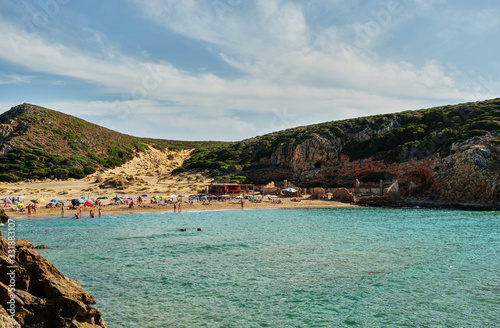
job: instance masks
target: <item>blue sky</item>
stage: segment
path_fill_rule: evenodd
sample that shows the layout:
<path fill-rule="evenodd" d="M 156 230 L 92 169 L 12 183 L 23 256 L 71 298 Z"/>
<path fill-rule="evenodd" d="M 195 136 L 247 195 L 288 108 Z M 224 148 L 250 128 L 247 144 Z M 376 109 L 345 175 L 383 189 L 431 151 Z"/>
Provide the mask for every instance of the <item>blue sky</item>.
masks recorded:
<path fill-rule="evenodd" d="M 389 1 L 315 0 L 306 1 L 274 0 L 109 0 L 105 1 L 51 0 L 0 0 L 0 113 L 25 101 L 76 116 L 121 132 L 139 136 L 188 140 L 239 140 L 286 128 L 334 120 L 495 98 L 500 92 L 500 59 L 499 55 L 500 5 L 495 1 L 397 0 Z"/>

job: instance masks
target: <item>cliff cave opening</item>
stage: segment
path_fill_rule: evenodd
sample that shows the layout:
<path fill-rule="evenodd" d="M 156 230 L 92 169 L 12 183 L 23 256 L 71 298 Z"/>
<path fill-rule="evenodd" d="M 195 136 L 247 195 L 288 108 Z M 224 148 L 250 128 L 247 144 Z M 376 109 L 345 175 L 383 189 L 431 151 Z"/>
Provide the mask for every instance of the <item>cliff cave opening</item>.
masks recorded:
<path fill-rule="evenodd" d="M 322 167 L 322 163 L 320 162 L 316 162 L 314 165 L 315 168 L 321 168 Z"/>

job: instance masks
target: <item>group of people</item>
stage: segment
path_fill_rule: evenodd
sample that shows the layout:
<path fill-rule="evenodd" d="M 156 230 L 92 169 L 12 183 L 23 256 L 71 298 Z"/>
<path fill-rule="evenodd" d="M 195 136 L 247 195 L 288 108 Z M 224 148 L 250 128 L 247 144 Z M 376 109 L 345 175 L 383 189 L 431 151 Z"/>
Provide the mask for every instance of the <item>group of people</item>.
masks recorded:
<path fill-rule="evenodd" d="M 74 219 L 78 219 L 82 218 L 82 209 L 83 208 L 79 207 L 79 212 L 75 213 Z M 91 209 L 90 208 L 89 214 L 89 218 L 95 218 L 95 214 L 93 210 Z M 101 213 L 101 209 L 99 206 L 98 211 L 98 216 L 101 217 L 102 211 Z M 64 209 L 63 212 L 64 214 Z"/>
<path fill-rule="evenodd" d="M 36 204 L 30 204 L 25 208 L 27 208 L 28 214 L 36 214 L 36 210 L 37 208 Z"/>

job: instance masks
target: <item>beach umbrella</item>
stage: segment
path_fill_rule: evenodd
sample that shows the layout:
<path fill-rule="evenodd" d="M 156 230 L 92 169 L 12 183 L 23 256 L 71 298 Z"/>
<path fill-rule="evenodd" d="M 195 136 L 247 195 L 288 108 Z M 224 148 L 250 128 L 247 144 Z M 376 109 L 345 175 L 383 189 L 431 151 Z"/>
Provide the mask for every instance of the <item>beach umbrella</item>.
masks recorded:
<path fill-rule="evenodd" d="M 59 201 L 57 199 L 53 199 L 49 202 L 53 202 L 56 203 Z"/>
<path fill-rule="evenodd" d="M 19 195 L 18 198 L 25 198 L 25 195 Z"/>
<path fill-rule="evenodd" d="M 66 201 L 64 200 L 60 200 L 57 202 L 62 203 L 66 203 Z"/>
<path fill-rule="evenodd" d="M 14 205 L 23 206 L 23 203 L 19 202 L 15 202 Z"/>
<path fill-rule="evenodd" d="M 42 198 L 38 198 L 37 197 L 36 202 L 41 203 L 41 202 L 45 202 L 46 201 Z"/>
<path fill-rule="evenodd" d="M 92 203 L 90 201 L 86 201 L 84 204 L 84 206 L 92 206 Z"/>
<path fill-rule="evenodd" d="M 143 194 L 143 195 L 140 196 L 142 197 L 148 197 L 148 195 L 147 194 Z"/>
<path fill-rule="evenodd" d="M 102 196 L 97 198 L 98 200 L 103 199 L 108 199 L 108 197 L 106 196 Z"/>
<path fill-rule="evenodd" d="M 115 197 L 113 198 L 112 199 L 112 200 L 116 200 L 117 201 L 121 199 L 119 197 Z"/>
<path fill-rule="evenodd" d="M 129 199 L 125 199 L 124 202 L 130 202 L 133 200 Z"/>
<path fill-rule="evenodd" d="M 156 196 L 156 195 L 151 198 L 155 199 L 159 199 L 160 197 L 161 196 Z"/>
<path fill-rule="evenodd" d="M 71 202 L 73 206 L 79 206 L 81 203 L 79 199 L 72 199 Z"/>
<path fill-rule="evenodd" d="M 282 189 L 282 191 L 290 192 L 294 193 L 292 192 L 296 192 L 299 190 L 290 187 L 291 188 L 289 188 Z"/>

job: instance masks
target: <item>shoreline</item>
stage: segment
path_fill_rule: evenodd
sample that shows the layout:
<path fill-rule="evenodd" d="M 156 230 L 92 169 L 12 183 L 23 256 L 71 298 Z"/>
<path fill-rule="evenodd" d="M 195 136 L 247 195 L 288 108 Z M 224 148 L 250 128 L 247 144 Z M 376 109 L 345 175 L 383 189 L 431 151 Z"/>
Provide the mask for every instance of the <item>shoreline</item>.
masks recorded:
<path fill-rule="evenodd" d="M 300 202 L 284 202 L 280 204 L 276 204 L 267 202 L 259 203 L 245 203 L 243 209 L 287 209 L 320 208 L 358 208 L 361 206 L 352 204 L 335 201 L 317 200 L 303 200 Z M 135 205 L 132 209 L 125 205 L 105 205 L 101 207 L 102 214 L 115 213 L 126 213 L 163 212 L 174 212 L 174 205 L 154 204 L 148 204 L 141 206 Z M 29 218 L 33 219 L 39 217 L 56 216 L 66 218 L 71 218 L 80 211 L 76 209 L 72 210 L 66 209 L 63 215 L 59 209 L 39 207 L 36 214 L 28 214 L 27 212 L 11 211 L 5 211 L 11 218 Z M 183 204 L 181 212 L 197 211 L 224 210 L 242 210 L 241 203 L 231 203 L 217 202 L 210 205 L 202 205 L 202 203 L 195 203 L 192 205 Z M 93 210 L 98 219 L 98 207 L 84 207 L 82 210 L 82 219 L 86 218 L 90 218 L 89 210 Z"/>

